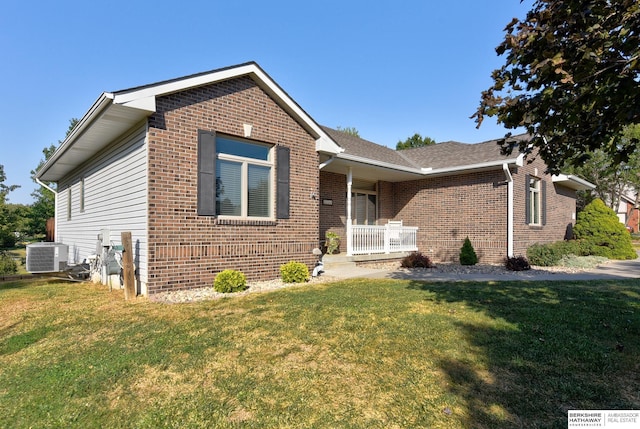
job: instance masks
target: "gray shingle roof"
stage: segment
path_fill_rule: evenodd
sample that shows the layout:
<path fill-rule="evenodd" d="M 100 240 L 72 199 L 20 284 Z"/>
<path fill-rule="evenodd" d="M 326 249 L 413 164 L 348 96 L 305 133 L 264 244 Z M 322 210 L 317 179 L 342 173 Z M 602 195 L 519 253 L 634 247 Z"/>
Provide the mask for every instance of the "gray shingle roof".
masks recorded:
<path fill-rule="evenodd" d="M 398 151 L 328 127 L 322 126 L 323 130 L 343 148 L 346 154 L 411 168 L 430 168 L 434 169 L 459 167 L 517 158 L 518 152 L 508 156 L 501 155 L 497 139 L 475 144 L 469 144 L 451 141 L 423 147 Z M 511 137 L 516 140 L 528 138 L 527 134 Z"/>
<path fill-rule="evenodd" d="M 432 168 L 434 169 L 456 167 L 479 164 L 516 158 L 518 153 L 507 156 L 501 155 L 497 139 L 476 144 L 469 144 L 451 141 L 440 143 L 419 148 L 404 150 L 406 156 L 411 159 L 422 168 Z M 511 137 L 516 140 L 527 138 L 529 137 L 525 135 Z"/>
<path fill-rule="evenodd" d="M 418 167 L 403 156 L 399 152 L 392 149 L 363 139 L 344 132 L 329 128 L 330 127 L 321 126 L 322 129 L 337 143 L 344 149 L 346 154 L 351 155 L 391 164 L 412 168 Z"/>

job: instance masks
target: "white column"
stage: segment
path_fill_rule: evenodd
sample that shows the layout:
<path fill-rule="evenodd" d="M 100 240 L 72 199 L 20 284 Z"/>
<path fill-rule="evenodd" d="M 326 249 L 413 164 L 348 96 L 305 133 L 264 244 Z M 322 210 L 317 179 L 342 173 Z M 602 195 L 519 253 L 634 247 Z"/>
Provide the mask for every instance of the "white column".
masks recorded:
<path fill-rule="evenodd" d="M 503 163 L 503 169 L 505 173 L 508 188 L 507 203 L 507 257 L 513 257 L 514 255 L 514 205 L 513 201 L 514 197 L 513 178 L 510 172 L 508 165 Z"/>
<path fill-rule="evenodd" d="M 352 255 L 352 221 L 351 217 L 352 193 L 352 180 L 353 182 L 352 173 L 352 169 L 350 166 L 347 173 L 347 189 L 346 212 L 346 223 L 347 255 L 350 256 Z"/>

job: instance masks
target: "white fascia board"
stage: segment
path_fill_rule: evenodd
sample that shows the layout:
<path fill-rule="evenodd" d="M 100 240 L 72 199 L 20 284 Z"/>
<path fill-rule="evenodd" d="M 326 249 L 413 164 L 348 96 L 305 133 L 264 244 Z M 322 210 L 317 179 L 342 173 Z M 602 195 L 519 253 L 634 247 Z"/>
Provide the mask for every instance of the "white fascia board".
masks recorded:
<path fill-rule="evenodd" d="M 306 112 L 296 103 L 256 64 L 252 63 L 181 79 L 117 93 L 114 96 L 114 103 L 155 112 L 155 101 L 156 97 L 179 92 L 187 89 L 211 84 L 244 76 L 249 76 L 293 116 L 298 119 L 316 140 L 316 151 L 335 154 L 345 151 L 338 144 L 334 142 Z"/>
<path fill-rule="evenodd" d="M 491 161 L 482 163 L 472 164 L 452 167 L 438 168 L 435 169 L 431 168 L 422 168 L 421 171 L 423 175 L 439 175 L 457 173 L 466 172 L 472 170 L 481 170 L 493 168 L 503 168 L 503 165 L 513 164 L 518 166 L 522 166 L 522 157 L 518 156 L 517 158 L 502 160 Z"/>
<path fill-rule="evenodd" d="M 144 97 L 135 99 L 121 104 L 124 106 L 140 110 L 146 111 L 150 113 L 155 113 L 156 109 L 156 96 L 150 96 L 148 97 Z"/>
<path fill-rule="evenodd" d="M 112 104 L 113 94 L 109 93 L 102 93 L 83 117 L 79 121 L 78 123 L 53 154 L 36 173 L 36 179 L 40 179 L 45 172 L 53 165 L 57 162 L 60 157 L 64 154 L 83 133 L 102 113 L 108 106 Z"/>
<path fill-rule="evenodd" d="M 391 169 L 406 172 L 421 175 L 419 174 L 423 174 L 422 170 L 418 168 L 413 168 L 371 159 L 344 153 L 337 154 L 337 158 L 343 160 L 361 163 L 373 166 Z"/>
<path fill-rule="evenodd" d="M 568 187 L 577 190 L 591 190 L 596 188 L 597 186 L 577 176 L 573 175 L 562 174 L 552 175 L 552 182 L 557 183 L 564 184 L 568 183 Z"/>
<path fill-rule="evenodd" d="M 176 80 L 131 90 L 120 92 L 115 94 L 114 103 L 119 104 L 125 104 L 140 99 L 165 95 L 182 91 L 183 90 L 222 81 L 255 72 L 257 68 L 252 63 L 247 65 L 226 69 L 205 74 Z"/>

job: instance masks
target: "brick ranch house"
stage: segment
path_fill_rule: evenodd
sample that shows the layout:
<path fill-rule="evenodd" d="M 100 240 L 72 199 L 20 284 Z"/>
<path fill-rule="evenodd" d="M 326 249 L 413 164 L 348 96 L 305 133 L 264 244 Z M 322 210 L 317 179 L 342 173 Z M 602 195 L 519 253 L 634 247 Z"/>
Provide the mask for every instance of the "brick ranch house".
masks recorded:
<path fill-rule="evenodd" d="M 321 245 L 327 231 L 335 231 L 342 239 L 341 252 L 350 255 L 422 251 L 437 261 L 454 261 L 464 238 L 469 236 L 482 262 L 495 262 L 507 255 L 523 254 L 530 243 L 561 240 L 575 219 L 575 191 L 592 187 L 576 176 L 548 176 L 540 159 L 527 164 L 520 155 L 502 157 L 495 141 L 472 145 L 450 142 L 400 152 L 317 124 L 293 99 L 254 62 L 101 95 L 58 149 L 37 173 L 37 180 L 57 182 L 55 240 L 69 246 L 69 264 L 79 263 L 99 251 L 98 235 L 108 233 L 112 244 L 118 244 L 123 230 L 132 232 L 138 291 L 143 294 L 211 285 L 217 273 L 228 268 L 243 271 L 250 280 L 278 278 L 280 265 L 294 259 L 312 268 L 317 259 L 311 251 Z"/>

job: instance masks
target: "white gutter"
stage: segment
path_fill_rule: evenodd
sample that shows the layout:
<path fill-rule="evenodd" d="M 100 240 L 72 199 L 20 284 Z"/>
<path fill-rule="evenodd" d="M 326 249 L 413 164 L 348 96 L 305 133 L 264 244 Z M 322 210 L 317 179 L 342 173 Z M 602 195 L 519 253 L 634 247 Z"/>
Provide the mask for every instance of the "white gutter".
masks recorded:
<path fill-rule="evenodd" d="M 40 185 L 54 194 L 54 238 L 58 236 L 58 215 L 57 217 L 58 212 L 57 208 L 58 200 L 58 192 L 45 183 L 41 181 L 38 177 L 35 177 L 35 181 Z"/>
<path fill-rule="evenodd" d="M 524 166 L 523 158 L 524 160 L 524 155 L 519 155 L 518 157 L 505 160 L 498 160 L 460 166 L 441 168 L 434 169 L 432 168 L 422 168 L 421 173 L 425 175 L 433 175 L 444 174 L 467 171 L 468 170 L 484 169 L 498 167 L 508 164 L 514 164 L 518 166 Z"/>
<path fill-rule="evenodd" d="M 331 156 L 328 160 L 323 163 L 319 164 L 319 170 L 321 170 L 328 166 L 330 164 L 334 161 L 335 161 L 335 156 Z"/>
<path fill-rule="evenodd" d="M 354 155 L 343 153 L 338 153 L 337 158 L 344 160 L 356 162 L 366 164 L 371 166 L 375 166 L 385 168 L 422 175 L 423 173 L 422 169 L 418 168 L 413 168 L 371 159 Z"/>
<path fill-rule="evenodd" d="M 513 178 L 511 174 L 507 163 L 503 163 L 503 170 L 505 174 L 508 187 L 507 204 L 507 257 L 514 257 L 514 187 Z"/>

